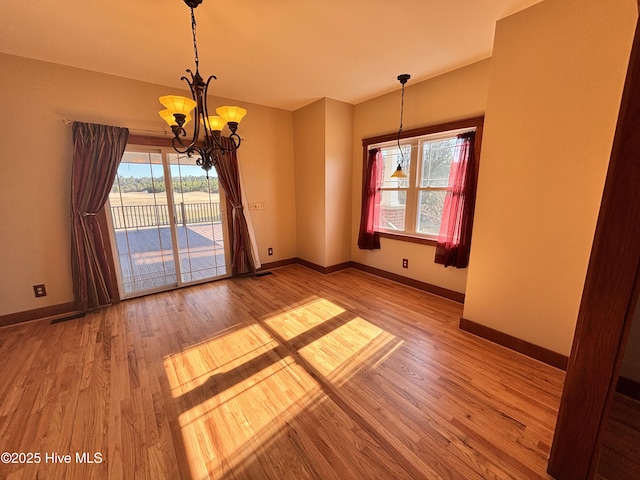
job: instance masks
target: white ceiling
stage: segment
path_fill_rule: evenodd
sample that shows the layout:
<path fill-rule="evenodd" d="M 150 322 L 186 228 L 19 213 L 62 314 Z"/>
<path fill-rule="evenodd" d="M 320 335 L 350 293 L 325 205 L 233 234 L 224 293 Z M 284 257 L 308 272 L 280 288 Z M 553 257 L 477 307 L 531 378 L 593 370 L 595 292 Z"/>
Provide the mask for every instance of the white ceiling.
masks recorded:
<path fill-rule="evenodd" d="M 412 74 L 411 84 L 491 56 L 495 24 L 497 20 L 541 1 L 532 0 L 351 0 L 344 2 L 325 0 L 239 0 L 232 2 L 205 0 L 196 10 L 200 71 L 203 77 L 218 76 L 208 92 L 213 95 L 290 110 L 296 109 L 320 98 L 327 97 L 354 104 L 400 88 L 396 76 L 401 73 Z M 12 54 L 164 85 L 187 88 L 180 78 L 187 68 L 194 68 L 189 7 L 181 0 L 0 0 L 0 52 Z"/>

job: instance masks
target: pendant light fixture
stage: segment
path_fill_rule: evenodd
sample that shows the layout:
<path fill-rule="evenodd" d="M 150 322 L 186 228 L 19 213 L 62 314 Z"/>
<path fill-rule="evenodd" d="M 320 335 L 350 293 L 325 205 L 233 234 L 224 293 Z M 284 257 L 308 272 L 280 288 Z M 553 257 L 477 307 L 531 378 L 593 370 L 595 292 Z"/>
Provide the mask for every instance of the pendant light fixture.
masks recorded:
<path fill-rule="evenodd" d="M 211 75 L 205 83 L 199 72 L 199 61 L 196 34 L 196 22 L 194 10 L 203 0 L 182 0 L 190 7 L 195 64 L 195 73 L 188 69 L 191 79 L 184 76 L 180 78 L 188 83 L 192 98 L 170 95 L 160 97 L 159 101 L 166 108 L 158 113 L 171 128 L 174 135 L 172 142 L 173 147 L 176 152 L 190 156 L 197 154 L 200 158 L 196 159 L 196 164 L 204 169 L 207 173 L 217 162 L 222 153 L 238 150 L 242 140 L 237 133 L 238 124 L 247 113 L 245 109 L 235 106 L 224 106 L 216 108 L 217 115 L 209 117 L 207 102 L 207 92 L 210 82 L 217 77 Z M 186 137 L 185 125 L 190 122 L 195 107 L 193 130 L 192 138 L 188 142 L 182 137 Z M 222 140 L 221 133 L 226 124 L 230 132 L 229 141 Z M 199 139 L 201 127 L 203 131 L 203 138 Z"/>
<path fill-rule="evenodd" d="M 403 172 L 402 167 L 404 164 L 404 155 L 400 143 L 401 134 L 403 126 L 404 93 L 405 85 L 410 78 L 410 74 L 400 74 L 397 78 L 401 84 L 402 88 L 401 99 L 400 124 L 397 136 L 397 143 L 400 156 L 396 169 L 390 178 L 405 178 L 408 176 Z"/>

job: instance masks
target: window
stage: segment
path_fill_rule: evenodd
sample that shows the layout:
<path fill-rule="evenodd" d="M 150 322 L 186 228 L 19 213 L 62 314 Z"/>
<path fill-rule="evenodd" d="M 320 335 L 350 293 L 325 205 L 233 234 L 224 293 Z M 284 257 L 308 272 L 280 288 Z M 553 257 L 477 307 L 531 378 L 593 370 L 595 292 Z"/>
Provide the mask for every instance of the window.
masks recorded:
<path fill-rule="evenodd" d="M 475 117 L 467 120 L 406 131 L 398 143 L 396 133 L 363 140 L 365 159 L 369 150 L 376 148 L 380 150 L 383 160 L 382 178 L 379 185 L 380 195 L 379 217 L 376 224 L 379 232 L 384 236 L 424 243 L 434 243 L 439 234 L 442 215 L 451 166 L 459 144 L 457 135 L 476 130 L 475 155 L 479 155 L 483 117 Z M 395 178 L 391 177 L 400 162 L 407 178 Z"/>

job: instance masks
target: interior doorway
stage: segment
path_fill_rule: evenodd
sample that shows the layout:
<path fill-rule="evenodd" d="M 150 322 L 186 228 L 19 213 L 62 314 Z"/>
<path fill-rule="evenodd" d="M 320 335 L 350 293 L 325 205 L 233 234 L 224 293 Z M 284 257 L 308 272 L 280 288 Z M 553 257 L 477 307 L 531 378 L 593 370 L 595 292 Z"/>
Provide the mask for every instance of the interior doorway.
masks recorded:
<path fill-rule="evenodd" d="M 174 150 L 129 146 L 123 156 L 109 197 L 108 208 L 119 288 L 123 299 L 229 276 L 227 237 L 224 194 L 218 187 L 218 180 L 214 169 L 207 175 L 203 169 L 195 165 L 195 158 L 177 154 Z"/>

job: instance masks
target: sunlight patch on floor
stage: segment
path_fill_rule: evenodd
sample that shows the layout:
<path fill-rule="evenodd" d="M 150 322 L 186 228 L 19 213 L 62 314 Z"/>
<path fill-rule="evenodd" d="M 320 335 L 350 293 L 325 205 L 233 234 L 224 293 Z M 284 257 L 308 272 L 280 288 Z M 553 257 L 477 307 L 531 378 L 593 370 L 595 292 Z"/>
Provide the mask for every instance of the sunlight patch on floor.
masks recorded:
<path fill-rule="evenodd" d="M 299 354 L 314 367 L 328 380 L 335 385 L 342 384 L 355 374 L 364 366 L 370 368 L 373 363 L 381 362 L 380 354 L 384 351 L 384 359 L 401 345 L 402 341 L 382 329 L 359 317 L 355 317 L 346 323 L 315 341 L 300 349 Z"/>
<path fill-rule="evenodd" d="M 264 450 L 272 438 L 276 437 L 285 424 L 293 420 L 297 414 L 318 398 L 324 397 L 318 383 L 295 363 L 291 356 L 265 364 L 263 369 L 245 378 L 240 374 L 235 382 L 218 394 L 210 393 L 188 398 L 186 408 L 179 418 L 185 450 L 193 479 L 222 478 L 231 470 L 251 461 Z"/>
<path fill-rule="evenodd" d="M 322 298 L 318 298 L 269 318 L 265 320 L 266 324 L 280 335 L 285 340 L 290 340 L 345 312 L 344 309 L 327 300 Z"/>
<path fill-rule="evenodd" d="M 219 375 L 231 372 L 253 361 L 268 352 L 272 351 L 278 344 L 276 340 L 257 324 L 251 324 L 228 332 L 215 338 L 192 347 L 178 354 L 171 355 L 165 359 L 164 363 L 173 397 L 178 397 L 202 385 L 215 375 Z"/>
<path fill-rule="evenodd" d="M 178 417 L 186 455 L 191 469 L 192 479 L 225 478 L 233 468 L 247 469 L 268 460 L 275 450 L 290 442 L 284 433 L 301 411 L 329 397 L 318 376 L 324 377 L 334 386 L 339 385 L 362 369 L 367 369 L 383 360 L 402 344 L 401 340 L 362 318 L 351 315 L 339 306 L 325 299 L 317 298 L 266 319 L 263 324 L 257 323 L 227 330 L 213 338 L 165 359 L 164 365 L 172 393 L 180 412 Z"/>

